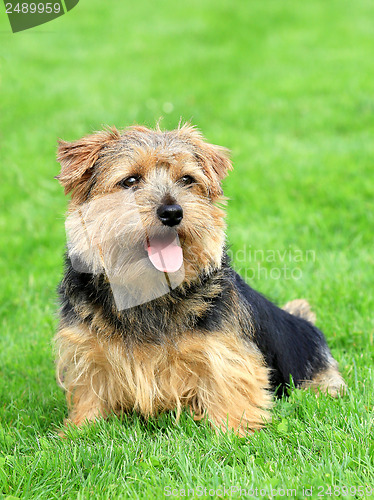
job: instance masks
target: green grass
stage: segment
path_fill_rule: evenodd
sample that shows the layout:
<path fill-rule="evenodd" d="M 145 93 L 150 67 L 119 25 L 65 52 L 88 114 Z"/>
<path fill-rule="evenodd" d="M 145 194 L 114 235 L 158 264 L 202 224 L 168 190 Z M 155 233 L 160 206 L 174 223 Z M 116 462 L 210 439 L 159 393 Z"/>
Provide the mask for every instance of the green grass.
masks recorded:
<path fill-rule="evenodd" d="M 102 2 L 90 0 L 49 24 L 13 36 L 2 6 L 0 12 L 0 197 L 0 298 L 0 495 L 10 498 L 50 499 L 129 498 L 162 498 L 170 489 L 201 488 L 235 487 L 267 489 L 296 488 L 296 498 L 306 498 L 303 488 L 313 488 L 313 499 L 329 485 L 352 488 L 347 498 L 360 498 L 358 487 L 374 486 L 373 406 L 374 402 L 373 335 L 374 119 L 373 77 L 374 73 L 373 3 L 369 0 L 262 1 L 148 2 Z M 54 177 L 59 169 L 54 159 L 57 136 L 70 140 L 110 123 L 122 127 L 136 122 L 153 126 L 162 115 L 162 127 L 175 128 L 181 116 L 199 126 L 210 141 L 230 147 L 235 168 L 225 183 L 228 205 L 228 235 L 237 268 L 258 289 L 280 304 L 300 296 L 310 300 L 350 389 L 348 396 L 335 400 L 297 391 L 274 406 L 273 421 L 266 429 L 245 439 L 229 435 L 215 435 L 205 423 L 195 424 L 185 413 L 178 425 L 171 414 L 147 423 L 132 415 L 121 421 L 115 418 L 82 431 L 72 430 L 67 440 L 56 437 L 66 412 L 65 397 L 55 382 L 51 341 L 56 327 L 55 288 L 61 276 L 65 237 L 63 216 L 67 203 Z M 285 249 L 291 254 L 281 261 Z"/>

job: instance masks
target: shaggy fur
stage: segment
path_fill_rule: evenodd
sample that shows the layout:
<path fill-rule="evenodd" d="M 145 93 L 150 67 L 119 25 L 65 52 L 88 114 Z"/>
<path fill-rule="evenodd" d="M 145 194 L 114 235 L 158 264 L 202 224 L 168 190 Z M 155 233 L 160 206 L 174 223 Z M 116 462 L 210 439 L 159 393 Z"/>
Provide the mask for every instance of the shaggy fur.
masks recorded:
<path fill-rule="evenodd" d="M 69 243 L 65 266 L 65 274 L 59 288 L 61 305 L 59 329 L 56 338 L 58 379 L 65 389 L 70 410 L 69 420 L 77 425 L 109 414 L 134 410 L 146 417 L 176 409 L 178 417 L 183 407 L 188 407 L 196 420 L 206 416 L 216 428 L 233 429 L 240 434 L 259 428 L 268 420 L 271 403 L 271 390 L 281 393 L 288 387 L 291 377 L 296 386 L 309 387 L 336 395 L 345 385 L 322 333 L 313 325 L 315 318 L 306 301 L 292 301 L 281 310 L 246 284 L 231 268 L 225 249 L 224 201 L 220 183 L 232 167 L 226 149 L 208 144 L 193 127 L 186 125 L 170 132 L 133 127 L 120 132 L 114 127 L 71 143 L 60 141 L 58 150 L 61 172 L 58 178 L 67 193 L 72 193 L 67 220 Z M 146 242 L 155 235 L 165 234 L 166 229 L 157 216 L 158 206 L 177 204 L 183 208 L 183 219 L 174 229 L 183 251 L 183 273 L 163 273 L 152 267 L 146 253 Z M 131 295 L 136 284 L 139 304 L 133 307 L 119 309 L 113 293 L 113 282 Z M 164 274 L 169 288 L 163 295 L 158 289 L 160 274 Z M 154 299 L 142 302 L 152 288 L 156 291 Z M 130 188 L 123 181 L 130 178 L 137 180 Z"/>

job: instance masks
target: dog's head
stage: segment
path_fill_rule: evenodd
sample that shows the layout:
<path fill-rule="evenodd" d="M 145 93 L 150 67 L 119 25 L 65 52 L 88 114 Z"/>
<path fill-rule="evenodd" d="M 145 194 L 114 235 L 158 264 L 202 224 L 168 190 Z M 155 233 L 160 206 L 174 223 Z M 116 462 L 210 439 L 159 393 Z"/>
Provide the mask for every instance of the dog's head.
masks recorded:
<path fill-rule="evenodd" d="M 184 273 L 183 280 L 189 282 L 197 278 L 200 274 L 220 265 L 224 243 L 224 212 L 217 205 L 224 200 L 220 183 L 231 168 L 227 150 L 207 143 L 199 132 L 190 125 L 185 125 L 176 130 L 164 132 L 137 126 L 126 129 L 121 133 L 113 127 L 72 142 L 59 141 L 58 159 L 61 164 L 61 171 L 58 178 L 67 193 L 72 194 L 67 225 L 70 249 L 93 273 L 115 266 L 117 278 L 126 275 L 125 280 L 144 278 L 149 280 L 149 273 L 178 273 L 182 258 Z"/>

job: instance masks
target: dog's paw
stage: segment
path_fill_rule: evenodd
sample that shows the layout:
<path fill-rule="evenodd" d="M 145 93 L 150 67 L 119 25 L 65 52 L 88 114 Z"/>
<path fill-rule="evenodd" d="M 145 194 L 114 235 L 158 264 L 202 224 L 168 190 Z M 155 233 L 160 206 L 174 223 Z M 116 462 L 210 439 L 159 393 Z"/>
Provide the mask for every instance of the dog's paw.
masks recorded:
<path fill-rule="evenodd" d="M 302 386 L 302 388 L 307 389 L 311 389 L 317 394 L 328 394 L 333 397 L 337 397 L 339 395 L 343 396 L 347 391 L 347 386 L 342 376 L 339 371 L 336 361 L 332 359 L 330 366 L 326 369 L 317 374 L 312 380 L 305 382 Z"/>

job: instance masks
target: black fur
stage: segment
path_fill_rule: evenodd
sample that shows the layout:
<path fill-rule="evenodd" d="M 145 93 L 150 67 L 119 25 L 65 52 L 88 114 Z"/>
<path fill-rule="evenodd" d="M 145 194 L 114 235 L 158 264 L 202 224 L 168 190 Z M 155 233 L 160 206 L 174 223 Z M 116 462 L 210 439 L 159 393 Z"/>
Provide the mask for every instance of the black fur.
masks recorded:
<path fill-rule="evenodd" d="M 91 274 L 78 272 L 72 267 L 70 259 L 67 255 L 65 261 L 65 274 L 58 290 L 60 299 L 62 323 L 70 325 L 81 322 L 90 323 L 92 319 L 91 314 L 85 315 L 88 310 L 99 309 L 109 329 L 122 336 L 125 341 L 136 341 L 157 343 L 162 343 L 165 337 L 169 337 L 175 333 L 193 329 L 202 331 L 202 333 L 221 329 L 224 318 L 231 314 L 233 288 L 227 273 L 230 268 L 218 270 L 211 274 L 203 274 L 196 283 L 187 287 L 180 286 L 164 296 L 147 303 L 122 311 L 117 310 L 109 283 L 103 275 L 96 276 Z M 195 305 L 200 305 L 205 304 L 205 314 L 197 314 Z"/>
<path fill-rule="evenodd" d="M 116 308 L 110 286 L 104 276 L 96 276 L 75 271 L 67 256 L 65 275 L 59 287 L 62 323 L 71 324 L 83 322 L 89 325 L 92 321 L 94 312 L 99 310 L 105 325 L 111 326 L 108 330 L 122 336 L 125 342 L 149 342 L 161 344 L 165 338 L 192 329 L 206 335 L 211 331 L 223 331 L 231 315 L 237 315 L 242 329 L 243 337 L 255 343 L 262 353 L 267 365 L 272 369 L 271 382 L 273 389 L 281 393 L 289 386 L 290 380 L 297 386 L 310 379 L 328 366 L 330 352 L 321 331 L 304 319 L 294 316 L 279 308 L 249 286 L 242 279 L 231 267 L 225 254 L 221 268 L 200 277 L 199 281 L 190 286 L 180 286 L 168 294 L 153 301 L 130 309 L 119 312 Z M 198 314 L 195 304 L 204 304 L 203 312 Z"/>
<path fill-rule="evenodd" d="M 296 387 L 306 380 L 311 380 L 317 373 L 328 367 L 329 361 L 328 357 L 330 352 L 322 332 L 306 320 L 295 316 L 279 308 L 244 282 L 239 275 L 235 272 L 235 286 L 242 298 L 246 302 L 248 312 L 251 316 L 254 325 L 255 333 L 252 338 L 261 351 L 268 366 L 272 368 L 271 381 L 273 388 L 283 392 L 290 383 L 291 377 Z"/>

